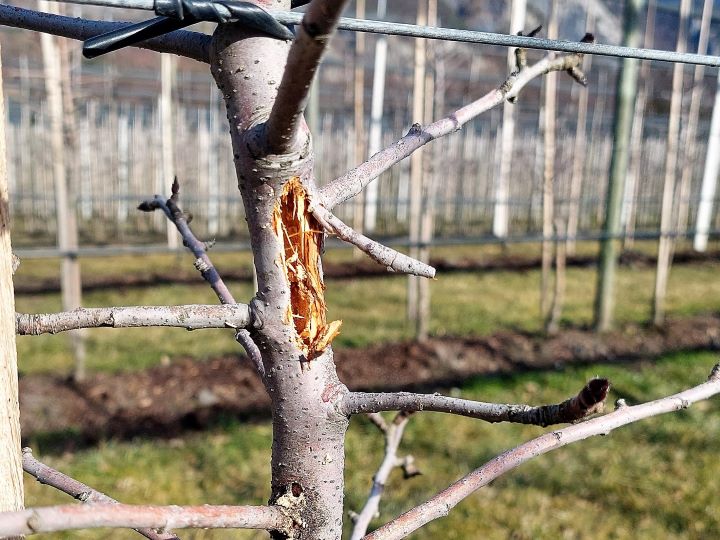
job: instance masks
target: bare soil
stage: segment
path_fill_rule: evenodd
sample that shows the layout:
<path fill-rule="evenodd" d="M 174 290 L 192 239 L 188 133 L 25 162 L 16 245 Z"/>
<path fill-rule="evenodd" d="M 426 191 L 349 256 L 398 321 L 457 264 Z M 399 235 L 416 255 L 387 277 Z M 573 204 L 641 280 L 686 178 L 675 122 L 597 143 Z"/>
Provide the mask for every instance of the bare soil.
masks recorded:
<path fill-rule="evenodd" d="M 65 446 L 86 445 L 108 437 L 129 437 L 137 435 L 174 436 L 186 430 L 202 429 L 227 416 L 248 418 L 268 416 L 269 401 L 259 380 L 242 355 L 199 362 L 189 358 L 175 358 L 170 364 L 139 372 L 91 375 L 86 381 L 78 383 L 46 375 L 21 376 L 20 389 L 22 430 L 24 438 L 48 437 Z M 459 384 L 471 377 L 540 369 L 555 369 L 567 364 L 648 360 L 671 351 L 720 350 L 720 314 L 668 321 L 662 328 L 630 326 L 618 331 L 599 335 L 589 330 L 567 329 L 552 337 L 505 331 L 482 339 L 435 338 L 421 344 L 410 342 L 379 345 L 361 349 L 340 349 L 335 354 L 341 380 L 353 390 L 403 390 L 431 391 Z"/>

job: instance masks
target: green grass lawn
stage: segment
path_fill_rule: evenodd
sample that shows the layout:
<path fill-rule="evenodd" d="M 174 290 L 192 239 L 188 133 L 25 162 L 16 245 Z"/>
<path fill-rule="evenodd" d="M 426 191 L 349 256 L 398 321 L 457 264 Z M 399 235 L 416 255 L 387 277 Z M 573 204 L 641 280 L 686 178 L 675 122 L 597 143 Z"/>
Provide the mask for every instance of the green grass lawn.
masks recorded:
<path fill-rule="evenodd" d="M 539 311 L 539 270 L 523 272 L 476 272 L 440 274 L 431 284 L 432 304 L 431 334 L 436 335 L 486 335 L 501 329 L 541 330 Z M 412 338 L 412 328 L 405 320 L 406 278 L 398 275 L 379 278 L 348 280 L 327 280 L 328 318 L 344 320 L 341 333 L 334 343 L 340 347 L 353 347 Z M 158 364 L 164 356 L 188 355 L 201 359 L 239 351 L 231 332 L 220 330 L 188 332 L 177 329 L 96 329 L 87 331 L 88 371 L 135 370 Z M 720 311 L 720 263 L 705 263 L 692 265 L 676 265 L 671 273 L 667 306 L 670 317 Z M 85 306 L 182 304 L 187 303 L 212 303 L 216 301 L 209 287 L 200 282 L 196 285 L 161 285 L 143 288 L 126 288 L 88 292 L 84 297 Z M 20 337 L 18 341 L 20 369 L 22 373 L 71 373 L 73 362 L 67 335 Z M 619 323 L 642 322 L 649 320 L 654 276 L 653 268 L 621 268 L 618 273 L 617 319 Z M 591 324 L 596 275 L 593 268 L 569 268 L 567 275 L 567 300 L 563 318 L 563 324 L 584 325 Z M 52 312 L 60 310 L 60 294 L 19 295 L 16 308 L 22 312 Z M 141 263 L 133 258 L 124 258 L 112 266 L 108 260 L 89 259 L 97 272 L 140 271 Z M 252 296 L 250 283 L 229 283 L 237 300 L 246 301 Z M 242 255 L 227 255 L 228 259 L 220 258 L 219 268 L 241 263 Z M 164 258 L 158 266 L 172 273 L 172 265 Z M 186 257 L 175 262 L 176 266 L 190 264 Z M 33 275 L 36 261 L 31 261 L 27 273 Z"/>
<path fill-rule="evenodd" d="M 720 485 L 720 461 L 716 452 L 720 435 L 720 400 L 716 398 L 681 412 L 649 420 L 556 451 L 520 467 L 461 503 L 448 517 L 434 522 L 412 537 L 420 539 L 502 539 L 573 538 L 593 540 L 601 538 L 716 538 L 720 536 L 720 506 L 716 503 Z M 268 495 L 271 430 L 268 422 L 240 424 L 229 420 L 208 431 L 170 440 L 137 439 L 129 442 L 110 441 L 92 449 L 55 455 L 50 448 L 35 445 L 35 455 L 61 470 L 125 502 L 165 504 L 236 503 L 264 504 Z M 433 413 L 419 413 L 411 420 L 400 450 L 413 453 L 424 475 L 405 481 L 396 470 L 389 480 L 377 525 L 420 502 L 500 452 L 546 431 L 538 427 L 488 424 L 475 420 Z M 716 354 L 696 353 L 668 356 L 652 364 L 597 365 L 553 371 L 469 380 L 451 393 L 467 398 L 501 402 L 550 403 L 566 398 L 595 374 L 609 377 L 613 385 L 608 404 L 621 396 L 632 404 L 666 395 L 703 381 L 718 358 Z M 346 509 L 358 509 L 364 501 L 372 475 L 381 460 L 382 438 L 364 418 L 355 418 L 351 424 L 347 446 Z M 26 476 L 27 506 L 63 503 L 71 500 Z M 183 539 L 265 538 L 261 533 L 191 531 L 182 534 Z M 84 531 L 42 537 L 47 538 L 137 538 L 132 532 Z"/>
<path fill-rule="evenodd" d="M 720 463 L 716 451 L 720 430 L 720 402 L 715 399 L 679 413 L 621 429 L 608 437 L 582 442 L 533 461 L 487 487 L 457 507 L 449 517 L 433 523 L 412 538 L 553 538 L 712 538 L 720 536 L 720 510 L 715 501 L 720 485 Z M 263 504 L 268 497 L 271 430 L 268 422 L 242 423 L 227 419 L 208 431 L 170 440 L 107 441 L 94 448 L 58 454 L 49 442 L 31 441 L 37 457 L 125 502 L 165 504 Z M 403 449 L 413 453 L 424 475 L 405 482 L 397 472 L 390 478 L 378 525 L 428 497 L 498 453 L 543 432 L 539 427 L 486 425 L 478 421 L 429 413 L 416 415 L 407 429 Z M 717 357 L 707 352 L 664 357 L 657 364 L 603 365 L 471 380 L 451 392 L 466 398 L 503 402 L 547 403 L 562 400 L 577 391 L 590 376 L 609 376 L 614 386 L 609 402 L 621 396 L 634 403 L 668 394 L 703 381 Z M 522 272 L 450 273 L 432 282 L 432 334 L 437 335 L 484 335 L 506 328 L 539 331 L 539 271 Z M 88 370 L 93 371 L 137 370 L 160 363 L 164 357 L 186 355 L 201 359 L 239 351 L 231 332 L 164 329 L 121 330 L 99 329 L 87 332 Z M 406 280 L 401 276 L 359 280 L 331 280 L 326 284 L 330 318 L 345 320 L 335 345 L 349 347 L 409 338 L 413 334 L 405 319 Z M 671 317 L 720 311 L 720 263 L 676 265 L 672 270 L 667 305 Z M 382 438 L 363 417 L 352 421 L 347 448 L 347 510 L 361 508 L 382 451 Z M 214 303 L 210 289 L 201 284 L 93 291 L 84 296 L 85 306 Z M 66 335 L 18 338 L 20 370 L 24 373 L 69 373 L 73 366 Z M 619 269 L 617 317 L 619 324 L 649 320 L 654 271 L 647 268 Z M 189 257 L 159 256 L 83 260 L 83 272 L 98 275 L 155 271 L 171 272 L 191 264 Z M 590 324 L 596 277 L 594 269 L 573 268 L 568 271 L 568 296 L 563 323 L 575 325 Z M 60 310 L 59 294 L 23 295 L 17 299 L 18 312 L 50 312 Z M 27 477 L 27 506 L 69 502 L 69 498 Z M 41 261 L 24 261 L 18 279 L 37 279 L 54 275 L 58 266 Z M 182 534 L 183 539 L 265 538 L 265 534 L 230 531 L 193 531 Z M 437 257 L 493 257 L 503 248 L 493 247 L 438 250 Z M 81 531 L 46 538 L 135 538 L 134 533 L 115 531 Z M 220 254 L 214 259 L 219 269 L 249 264 L 248 254 Z M 229 283 L 240 302 L 251 298 L 250 283 Z M 332 260 L 349 260 L 350 251 L 331 253 Z M 526 253 L 524 246 L 510 246 L 511 252 Z M 592 254 L 593 245 L 582 245 L 580 251 Z"/>

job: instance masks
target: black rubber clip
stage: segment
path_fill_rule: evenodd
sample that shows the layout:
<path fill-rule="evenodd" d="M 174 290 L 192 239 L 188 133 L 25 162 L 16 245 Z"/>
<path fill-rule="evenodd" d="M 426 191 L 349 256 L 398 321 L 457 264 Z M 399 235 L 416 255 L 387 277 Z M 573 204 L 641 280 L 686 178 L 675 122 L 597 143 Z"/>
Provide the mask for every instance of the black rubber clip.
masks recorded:
<path fill-rule="evenodd" d="M 201 21 L 207 21 L 219 23 L 239 22 L 248 28 L 282 40 L 292 40 L 295 36 L 290 29 L 276 20 L 271 14 L 260 7 L 249 2 L 234 0 L 155 0 L 155 13 L 161 16 L 142 22 L 128 25 L 111 32 L 105 33 L 85 40 L 83 46 L 83 55 L 87 58 L 94 58 L 103 54 L 178 30 Z M 293 0 L 292 4 L 293 8 L 307 4 L 311 0 Z"/>

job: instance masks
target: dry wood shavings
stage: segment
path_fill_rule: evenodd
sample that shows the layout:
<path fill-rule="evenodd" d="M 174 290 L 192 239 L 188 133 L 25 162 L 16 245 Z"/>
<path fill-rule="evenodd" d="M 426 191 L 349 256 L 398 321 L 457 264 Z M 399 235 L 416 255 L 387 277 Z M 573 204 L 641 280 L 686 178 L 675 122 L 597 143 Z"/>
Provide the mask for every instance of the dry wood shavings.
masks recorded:
<path fill-rule="evenodd" d="M 327 309 L 324 297 L 325 288 L 320 268 L 320 256 L 323 238 L 322 228 L 309 210 L 309 203 L 306 192 L 297 176 L 286 183 L 273 213 L 273 226 L 276 234 L 283 242 L 284 250 L 280 264 L 284 270 L 288 280 L 291 296 L 289 311 L 286 315 L 288 323 L 291 319 L 297 333 L 298 345 L 308 360 L 318 357 L 339 333 L 342 321 L 325 322 Z"/>

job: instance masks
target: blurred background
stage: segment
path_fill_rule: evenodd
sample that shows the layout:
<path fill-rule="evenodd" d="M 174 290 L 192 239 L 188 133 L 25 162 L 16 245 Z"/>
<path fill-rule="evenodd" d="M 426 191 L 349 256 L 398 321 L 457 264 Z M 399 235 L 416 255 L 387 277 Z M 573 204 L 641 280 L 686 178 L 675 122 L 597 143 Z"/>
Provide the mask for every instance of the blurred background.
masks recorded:
<path fill-rule="evenodd" d="M 329 318 L 345 321 L 335 345 L 342 380 L 352 388 L 436 391 L 484 401 L 545 403 L 567 398 L 593 375 L 610 376 L 615 397 L 638 403 L 701 382 L 716 361 L 720 338 L 720 214 L 715 190 L 720 146 L 711 136 L 712 113 L 720 115 L 717 68 L 642 61 L 636 91 L 626 97 L 633 125 L 618 128 L 618 80 L 624 65 L 620 58 L 585 57 L 586 89 L 563 73 L 531 81 L 514 104 L 488 111 L 456 133 L 428 145 L 414 164 L 408 159 L 384 174 L 364 195 L 341 205 L 337 215 L 355 228 L 436 265 L 438 280 L 425 283 L 392 274 L 329 238 L 325 262 Z M 82 59 L 80 43 L 4 27 L 0 31 L 14 250 L 23 262 L 15 276 L 18 312 L 52 312 L 79 306 L 214 303 L 165 216 L 140 213 L 136 205 L 156 194 L 168 195 L 174 174 L 181 180 L 181 207 L 195 216 L 191 225 L 200 239 L 217 241 L 209 254 L 240 302 L 253 295 L 251 258 L 222 99 L 205 64 L 130 48 L 92 60 Z M 18 338 L 23 434 L 39 458 L 124 502 L 195 504 L 266 501 L 269 472 L 270 429 L 265 396 L 243 361 L 231 332 L 103 329 L 56 336 Z M 655 420 L 543 457 L 495 483 L 416 535 L 425 538 L 710 538 L 720 536 L 720 513 L 714 500 L 720 481 L 715 449 L 720 430 L 720 407 L 713 401 L 671 417 Z M 506 47 L 339 31 L 319 72 L 306 118 L 314 137 L 317 183 L 329 182 L 403 135 L 415 121 L 429 124 L 499 86 L 512 68 Z M 640 8 L 633 28 L 622 0 L 355 0 L 344 16 L 501 33 L 544 27 L 539 35 L 577 41 L 589 30 L 603 44 L 627 44 L 628 28 L 639 33 L 639 47 L 717 54 L 720 20 L 711 0 L 633 0 Z M 402 447 L 413 454 L 424 475 L 408 480 L 393 475 L 377 525 L 426 498 L 501 451 L 543 431 L 534 427 L 486 426 L 464 419 L 420 414 L 412 420 Z M 382 439 L 363 418 L 353 421 L 348 442 L 347 510 L 359 510 L 380 460 Z M 12 5 L 93 19 L 143 20 L 146 12 L 20 0 Z M 596 287 L 601 240 L 615 248 L 614 291 Z M 62 496 L 28 481 L 27 506 L 62 502 Z M 612 150 L 623 144 L 629 161 L 620 178 L 611 174 Z M 182 538 L 253 538 L 253 533 L 192 531 Z M 610 189 L 619 190 L 617 226 L 609 229 L 606 218 Z M 94 531 L 69 534 L 73 538 L 132 537 L 130 533 Z M 597 306 L 606 298 L 615 299 L 607 325 L 601 324 Z M 530 63 L 545 54 L 529 50 Z M 210 24 L 192 28 L 212 33 Z"/>

